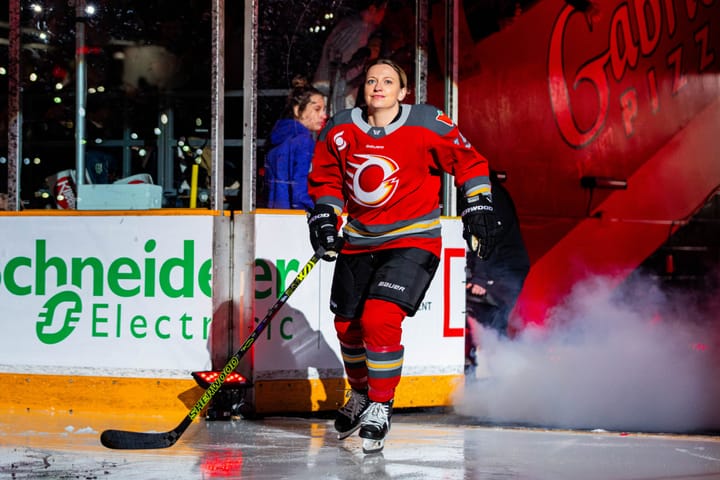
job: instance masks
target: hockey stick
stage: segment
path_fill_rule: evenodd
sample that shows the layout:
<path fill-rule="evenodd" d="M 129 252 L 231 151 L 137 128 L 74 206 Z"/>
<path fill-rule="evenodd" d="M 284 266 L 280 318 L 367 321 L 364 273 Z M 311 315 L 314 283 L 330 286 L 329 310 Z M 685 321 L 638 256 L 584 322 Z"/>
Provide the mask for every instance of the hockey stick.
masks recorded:
<path fill-rule="evenodd" d="M 217 379 L 210 385 L 184 418 L 174 429 L 167 432 L 137 432 L 111 429 L 103 431 L 100 438 L 102 445 L 112 449 L 154 449 L 167 448 L 174 445 L 187 428 L 209 402 L 222 385 L 225 379 L 238 365 L 240 360 L 252 346 L 257 338 L 311 271 L 320 258 L 326 253 L 322 246 L 314 254 L 279 298 L 270 308 L 266 315 L 258 324 L 236 353 L 233 354 L 223 368 Z"/>

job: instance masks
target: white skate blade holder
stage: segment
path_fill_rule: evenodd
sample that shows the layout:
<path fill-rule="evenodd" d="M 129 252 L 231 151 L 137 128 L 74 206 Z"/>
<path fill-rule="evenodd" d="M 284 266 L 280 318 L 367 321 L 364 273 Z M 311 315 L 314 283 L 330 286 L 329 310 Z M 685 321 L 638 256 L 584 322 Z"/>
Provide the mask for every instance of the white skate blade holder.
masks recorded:
<path fill-rule="evenodd" d="M 362 447 L 363 449 L 363 453 L 368 454 L 378 453 L 382 451 L 384 447 L 384 439 L 374 440 L 376 439 L 363 439 Z"/>

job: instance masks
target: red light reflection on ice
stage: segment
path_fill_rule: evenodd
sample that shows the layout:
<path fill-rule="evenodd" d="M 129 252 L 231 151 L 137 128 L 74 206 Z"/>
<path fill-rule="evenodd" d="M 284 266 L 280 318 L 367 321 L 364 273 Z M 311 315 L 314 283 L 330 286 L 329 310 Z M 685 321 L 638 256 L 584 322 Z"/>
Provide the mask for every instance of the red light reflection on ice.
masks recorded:
<path fill-rule="evenodd" d="M 241 478 L 243 459 L 242 451 L 236 450 L 220 450 L 222 451 L 209 452 L 203 456 L 201 467 L 202 472 L 207 476 L 203 478 Z"/>

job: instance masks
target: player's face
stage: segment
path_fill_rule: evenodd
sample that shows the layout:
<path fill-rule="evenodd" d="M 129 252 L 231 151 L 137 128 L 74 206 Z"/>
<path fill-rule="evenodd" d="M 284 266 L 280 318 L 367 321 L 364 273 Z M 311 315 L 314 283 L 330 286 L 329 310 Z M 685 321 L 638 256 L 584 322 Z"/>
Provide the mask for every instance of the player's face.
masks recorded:
<path fill-rule="evenodd" d="M 326 107 L 324 97 L 321 95 L 312 95 L 310 101 L 298 120 L 309 130 L 315 132 L 320 131 L 323 127 L 327 118 Z"/>
<path fill-rule="evenodd" d="M 394 107 L 403 100 L 406 94 L 406 88 L 401 86 L 400 78 L 398 74 L 391 66 L 383 64 L 377 64 L 370 67 L 367 72 L 364 90 L 364 94 L 366 103 L 370 109 L 375 110 Z"/>

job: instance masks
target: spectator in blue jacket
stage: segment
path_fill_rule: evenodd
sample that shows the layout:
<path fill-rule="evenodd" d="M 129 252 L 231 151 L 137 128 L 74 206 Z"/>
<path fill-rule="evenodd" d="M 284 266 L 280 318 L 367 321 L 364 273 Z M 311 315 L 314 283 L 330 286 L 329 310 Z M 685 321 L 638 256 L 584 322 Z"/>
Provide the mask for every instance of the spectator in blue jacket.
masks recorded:
<path fill-rule="evenodd" d="M 283 116 L 274 126 L 270 135 L 271 149 L 267 155 L 265 163 L 265 178 L 267 189 L 267 207 L 278 209 L 293 209 L 312 210 L 314 205 L 308 194 L 307 187 L 307 178 L 315 145 L 316 134 L 322 129 L 327 119 L 325 98 L 321 92 L 310 85 L 306 79 L 298 76 L 294 79 Z"/>

